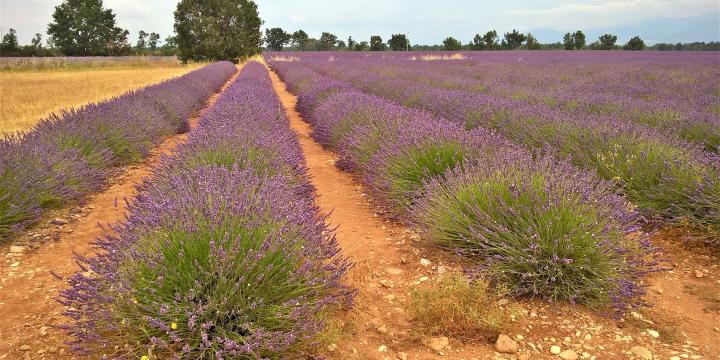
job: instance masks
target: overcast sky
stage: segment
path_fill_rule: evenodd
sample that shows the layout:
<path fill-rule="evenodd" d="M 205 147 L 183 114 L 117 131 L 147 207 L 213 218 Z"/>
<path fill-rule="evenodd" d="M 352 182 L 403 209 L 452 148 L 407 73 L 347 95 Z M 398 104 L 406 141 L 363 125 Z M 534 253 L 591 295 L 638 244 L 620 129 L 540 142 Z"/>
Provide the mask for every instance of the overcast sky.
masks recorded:
<path fill-rule="evenodd" d="M 302 29 L 315 38 L 323 31 L 330 31 L 345 40 L 351 34 L 355 40 L 367 40 L 371 35 L 380 34 L 385 40 L 393 33 L 407 33 L 412 43 L 423 44 L 440 43 L 446 36 L 453 36 L 465 43 L 470 41 L 474 35 L 494 28 L 501 34 L 514 28 L 524 32 L 533 31 L 543 43 L 560 41 L 564 32 L 583 28 L 590 40 L 605 32 L 616 33 L 621 42 L 633 35 L 641 35 L 647 42 L 720 41 L 720 0 L 614 0 L 608 1 L 590 0 L 574 1 L 552 0 L 510 0 L 496 1 L 450 0 L 433 1 L 425 0 L 364 0 L 360 1 L 314 0 L 257 0 L 260 16 L 265 22 L 264 27 L 281 27 L 287 31 Z M 117 16 L 118 25 L 130 30 L 133 43 L 139 30 L 159 33 L 162 39 L 172 33 L 173 15 L 177 0 L 104 0 L 105 6 L 113 9 Z M 0 0 L 0 29 L 4 34 L 10 27 L 17 30 L 21 44 L 28 43 L 35 33 L 41 32 L 44 36 L 54 8 L 63 0 Z"/>

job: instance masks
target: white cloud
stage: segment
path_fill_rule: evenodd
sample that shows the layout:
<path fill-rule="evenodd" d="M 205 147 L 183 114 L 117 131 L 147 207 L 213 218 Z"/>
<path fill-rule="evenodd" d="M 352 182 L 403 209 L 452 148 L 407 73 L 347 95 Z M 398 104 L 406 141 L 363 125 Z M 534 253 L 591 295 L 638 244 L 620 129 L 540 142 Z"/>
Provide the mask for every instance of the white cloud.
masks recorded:
<path fill-rule="evenodd" d="M 498 12 L 498 15 L 512 18 L 525 27 L 532 28 L 545 27 L 557 29 L 588 28 L 593 28 L 632 24 L 648 19 L 660 17 L 684 17 L 701 15 L 720 10 L 717 0 L 695 0 L 681 1 L 659 0 L 615 0 L 603 2 L 566 3 L 551 7 L 543 8 L 518 8 Z"/>

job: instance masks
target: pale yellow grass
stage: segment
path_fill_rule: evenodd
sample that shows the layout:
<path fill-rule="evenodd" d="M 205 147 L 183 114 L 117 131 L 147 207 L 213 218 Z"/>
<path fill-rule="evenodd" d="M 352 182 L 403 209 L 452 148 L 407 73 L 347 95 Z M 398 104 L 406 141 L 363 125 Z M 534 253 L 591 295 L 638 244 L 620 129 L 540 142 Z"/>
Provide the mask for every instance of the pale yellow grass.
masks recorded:
<path fill-rule="evenodd" d="M 301 60 L 299 58 L 294 56 L 289 56 L 277 55 L 275 56 L 271 56 L 271 60 L 273 61 L 282 62 L 292 62 Z"/>
<path fill-rule="evenodd" d="M 454 53 L 456 54 L 449 55 L 445 54 L 441 55 L 423 55 L 419 57 L 419 59 L 423 61 L 456 60 L 462 60 L 467 58 L 467 57 L 460 53 Z M 417 56 L 413 56 L 408 59 L 414 61 L 418 60 Z"/>
<path fill-rule="evenodd" d="M 181 75 L 201 66 L 203 64 L 193 64 L 185 66 L 115 69 L 27 72 L 0 72 L 0 133 L 28 130 L 41 119 L 53 112 L 105 100 L 128 91 Z"/>

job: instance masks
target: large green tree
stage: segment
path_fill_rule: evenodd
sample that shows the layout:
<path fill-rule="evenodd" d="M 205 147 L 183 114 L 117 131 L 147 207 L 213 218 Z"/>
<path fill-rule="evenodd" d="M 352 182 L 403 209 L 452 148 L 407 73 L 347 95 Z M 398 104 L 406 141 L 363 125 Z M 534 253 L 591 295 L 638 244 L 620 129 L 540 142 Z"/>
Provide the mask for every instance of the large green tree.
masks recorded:
<path fill-rule="evenodd" d="M 157 50 L 158 43 L 160 39 L 160 35 L 158 33 L 152 32 L 149 34 L 148 43 L 148 48 L 153 51 Z"/>
<path fill-rule="evenodd" d="M 462 44 L 456 39 L 452 37 L 448 37 L 443 40 L 443 44 L 444 50 L 449 51 L 460 51 L 462 48 Z"/>
<path fill-rule="evenodd" d="M 540 50 L 541 46 L 537 39 L 537 38 L 530 33 L 528 33 L 526 37 L 526 48 L 529 50 Z"/>
<path fill-rule="evenodd" d="M 175 20 L 174 26 L 179 50 L 179 56 L 182 61 L 225 60 L 236 62 L 241 58 L 245 58 L 257 54 L 260 50 L 262 39 L 260 27 L 262 25 L 255 2 L 250 0 L 181 0 L 178 4 L 174 14 Z"/>
<path fill-rule="evenodd" d="M 405 34 L 392 34 L 391 38 L 387 42 L 388 46 L 394 51 L 403 51 L 408 50 L 410 45 L 409 40 Z"/>
<path fill-rule="evenodd" d="M 563 37 L 563 45 L 565 50 L 572 50 L 575 48 L 574 35 L 575 34 L 567 32 Z"/>
<path fill-rule="evenodd" d="M 370 39 L 370 50 L 373 51 L 381 51 L 385 50 L 385 45 L 380 35 L 372 35 Z"/>
<path fill-rule="evenodd" d="M 291 44 L 299 50 L 306 50 L 309 38 L 308 34 L 304 31 L 300 29 L 300 30 L 295 31 L 291 36 Z"/>
<path fill-rule="evenodd" d="M 641 50 L 645 49 L 645 44 L 643 40 L 638 36 L 635 36 L 629 40 L 623 48 L 625 50 Z"/>
<path fill-rule="evenodd" d="M 526 36 L 514 29 L 512 30 L 514 31 L 504 34 L 505 46 L 509 49 L 515 49 L 521 46 L 526 39 Z"/>
<path fill-rule="evenodd" d="M 115 16 L 111 9 L 104 9 L 102 0 L 66 0 L 56 7 L 52 16 L 53 20 L 48 26 L 48 33 L 51 37 L 51 41 L 64 55 L 73 56 L 108 55 L 116 55 L 128 51 L 130 47 L 127 41 L 128 31 L 116 26 Z"/>
<path fill-rule="evenodd" d="M 577 30 L 574 35 L 574 45 L 576 50 L 580 50 L 584 47 L 586 43 L 586 39 L 584 34 L 581 30 Z"/>
<path fill-rule="evenodd" d="M 268 49 L 274 51 L 281 51 L 286 44 L 289 43 L 292 38 L 292 35 L 286 32 L 280 27 L 274 27 L 276 28 L 265 29 L 265 36 L 264 41 Z"/>
<path fill-rule="evenodd" d="M 0 45 L 0 55 L 9 56 L 15 56 L 19 55 L 20 49 L 16 32 L 16 29 L 10 28 L 8 32 L 2 36 L 2 42 Z"/>
<path fill-rule="evenodd" d="M 319 42 L 320 50 L 326 51 L 327 50 L 331 50 L 336 46 L 337 40 L 337 36 L 331 33 L 327 32 L 322 32 L 320 39 L 319 37 Z"/>

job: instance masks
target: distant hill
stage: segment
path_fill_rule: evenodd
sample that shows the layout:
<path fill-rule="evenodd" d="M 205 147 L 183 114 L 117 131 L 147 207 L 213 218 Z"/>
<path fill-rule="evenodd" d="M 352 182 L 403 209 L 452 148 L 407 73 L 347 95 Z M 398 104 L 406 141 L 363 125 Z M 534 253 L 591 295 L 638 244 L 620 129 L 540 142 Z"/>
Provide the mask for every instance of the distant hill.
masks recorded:
<path fill-rule="evenodd" d="M 610 33 L 618 35 L 618 43 L 624 43 L 632 37 L 638 35 L 649 45 L 661 42 L 670 43 L 704 41 L 702 42 L 720 41 L 720 12 L 690 17 L 674 18 L 670 17 L 664 18 L 657 18 L 645 20 L 633 25 L 617 26 L 605 28 L 581 29 L 585 32 L 588 43 L 595 41 L 601 34 Z M 561 42 L 565 32 L 547 28 L 529 30 L 543 43 Z"/>

